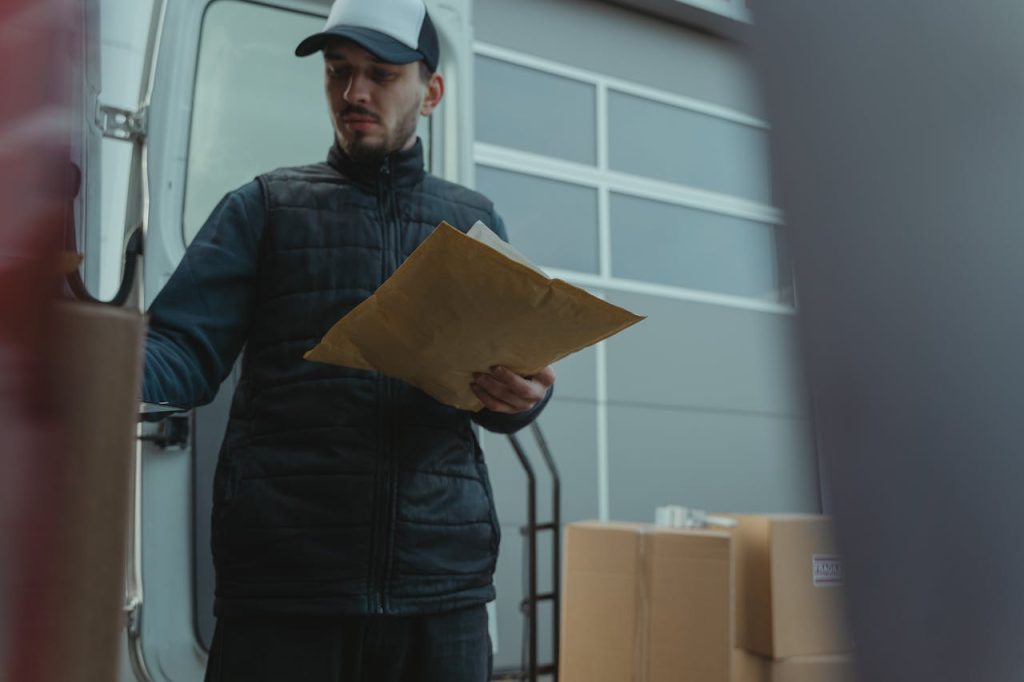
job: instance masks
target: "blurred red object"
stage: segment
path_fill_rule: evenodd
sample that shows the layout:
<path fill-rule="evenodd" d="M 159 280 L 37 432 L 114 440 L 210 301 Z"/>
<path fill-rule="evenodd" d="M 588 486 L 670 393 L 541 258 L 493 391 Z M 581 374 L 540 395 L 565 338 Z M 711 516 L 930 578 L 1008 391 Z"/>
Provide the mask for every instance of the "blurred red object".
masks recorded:
<path fill-rule="evenodd" d="M 59 261 L 67 203 L 65 187 L 75 117 L 72 102 L 76 46 L 80 45 L 84 0 L 0 0 L 0 206 L 4 207 L 0 219 L 0 556 L 6 557 L 0 577 L 0 679 L 29 682 L 45 679 L 47 613 L 53 605 L 53 581 L 48 579 L 61 511 L 61 491 L 55 489 L 65 453 L 62 425 L 47 376 L 46 347 L 49 304 L 60 291 Z"/>

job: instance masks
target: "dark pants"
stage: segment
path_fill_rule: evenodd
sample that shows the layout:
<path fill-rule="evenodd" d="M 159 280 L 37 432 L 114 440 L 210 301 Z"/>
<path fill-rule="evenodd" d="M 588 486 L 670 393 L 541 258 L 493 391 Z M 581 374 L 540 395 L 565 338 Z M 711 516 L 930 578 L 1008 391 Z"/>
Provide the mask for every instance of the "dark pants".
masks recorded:
<path fill-rule="evenodd" d="M 491 677 L 491 648 L 485 607 L 481 606 L 436 615 L 411 617 L 363 616 L 324 621 L 221 619 L 217 623 L 206 672 L 206 682 L 484 682 Z"/>

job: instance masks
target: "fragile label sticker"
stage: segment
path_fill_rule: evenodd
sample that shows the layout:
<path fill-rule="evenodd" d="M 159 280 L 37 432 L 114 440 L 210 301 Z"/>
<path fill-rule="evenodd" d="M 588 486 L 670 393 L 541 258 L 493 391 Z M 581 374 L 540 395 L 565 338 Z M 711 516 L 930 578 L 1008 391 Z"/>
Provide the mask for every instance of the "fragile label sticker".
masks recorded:
<path fill-rule="evenodd" d="M 833 586 L 842 585 L 843 581 L 843 573 L 841 559 L 836 555 L 816 554 L 812 556 L 813 576 L 813 582 L 814 586 Z"/>

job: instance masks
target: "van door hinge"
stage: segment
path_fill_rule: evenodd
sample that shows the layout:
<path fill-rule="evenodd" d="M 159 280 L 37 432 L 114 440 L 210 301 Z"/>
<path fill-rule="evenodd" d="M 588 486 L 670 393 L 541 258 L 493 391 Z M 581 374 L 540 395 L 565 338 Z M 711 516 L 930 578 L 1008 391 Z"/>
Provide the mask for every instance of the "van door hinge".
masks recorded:
<path fill-rule="evenodd" d="M 133 111 L 105 105 L 100 105 L 98 110 L 96 119 L 104 137 L 136 143 L 146 140 L 148 120 L 148 107 L 143 107 L 137 111 Z"/>
<path fill-rule="evenodd" d="M 125 620 L 124 625 L 127 632 L 132 636 L 138 636 L 141 630 L 141 600 L 134 600 L 124 605 L 123 612 Z"/>

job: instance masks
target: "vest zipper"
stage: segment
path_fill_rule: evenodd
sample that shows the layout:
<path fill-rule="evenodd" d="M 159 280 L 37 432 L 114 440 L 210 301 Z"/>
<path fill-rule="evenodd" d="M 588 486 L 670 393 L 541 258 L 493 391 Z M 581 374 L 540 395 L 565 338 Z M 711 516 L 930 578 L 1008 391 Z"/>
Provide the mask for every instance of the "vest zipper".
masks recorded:
<path fill-rule="evenodd" d="M 394 382 L 390 377 L 381 376 L 382 386 L 381 443 L 382 447 L 381 484 L 378 489 L 381 524 L 374 569 L 374 612 L 385 613 L 389 610 L 387 587 L 393 552 L 393 538 L 397 516 L 397 458 L 394 449 L 393 430 L 395 426 L 390 417 L 390 407 L 394 398 Z M 394 196 L 390 157 L 386 158 L 381 166 L 378 181 L 378 201 L 382 222 L 382 281 L 387 279 L 397 267 L 399 244 L 397 217 L 397 208 Z"/>

